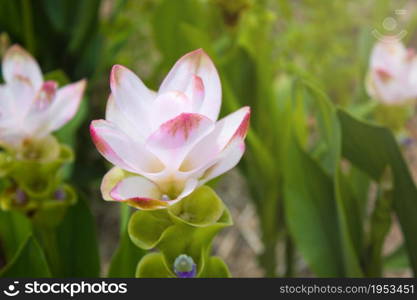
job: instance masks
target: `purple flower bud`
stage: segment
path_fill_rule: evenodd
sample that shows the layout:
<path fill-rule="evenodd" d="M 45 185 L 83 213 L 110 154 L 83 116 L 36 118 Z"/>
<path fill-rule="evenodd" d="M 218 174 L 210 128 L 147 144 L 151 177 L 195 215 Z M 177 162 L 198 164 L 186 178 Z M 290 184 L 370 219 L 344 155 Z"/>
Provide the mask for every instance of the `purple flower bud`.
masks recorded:
<path fill-rule="evenodd" d="M 57 189 L 54 193 L 54 198 L 57 200 L 62 201 L 60 200 L 65 200 L 66 197 L 66 193 L 64 189 Z"/>
<path fill-rule="evenodd" d="M 196 265 L 191 257 L 184 254 L 180 254 L 175 260 L 174 265 L 174 270 L 178 278 L 192 278 L 196 276 Z"/>
<path fill-rule="evenodd" d="M 28 198 L 27 195 L 22 189 L 18 188 L 17 187 L 15 194 L 15 203 L 18 205 L 23 205 L 27 203 L 28 202 Z"/>

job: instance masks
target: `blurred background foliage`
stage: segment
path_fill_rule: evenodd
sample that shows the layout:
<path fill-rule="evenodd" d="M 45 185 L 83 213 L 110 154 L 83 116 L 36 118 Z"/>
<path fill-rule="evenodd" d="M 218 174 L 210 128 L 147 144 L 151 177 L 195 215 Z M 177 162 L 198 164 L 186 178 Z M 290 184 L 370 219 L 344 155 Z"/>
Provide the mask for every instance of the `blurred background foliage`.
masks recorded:
<path fill-rule="evenodd" d="M 407 14 L 398 19 L 399 27 L 408 31 L 404 42 L 412 46 L 416 36 L 417 17 L 415 1 L 364 0 L 332 1 L 294 0 L 154 0 L 131 1 L 123 0 L 91 0 L 85 1 L 63 0 L 0 0 L 0 26 L 2 49 L 9 43 L 19 43 L 35 55 L 45 72 L 64 74 L 72 81 L 87 77 L 89 84 L 86 98 L 77 118 L 58 133 L 62 140 L 76 147 L 76 161 L 72 171 L 71 181 L 95 209 L 113 213 L 98 192 L 101 179 L 109 166 L 92 145 L 88 131 L 89 121 L 103 117 L 109 90 L 108 78 L 113 64 L 122 64 L 133 70 L 151 89 L 157 89 L 162 79 L 178 58 L 189 51 L 201 47 L 211 56 L 219 70 L 223 91 L 222 116 L 246 104 L 252 107 L 251 129 L 247 139 L 247 151 L 239 169 L 244 178 L 257 214 L 263 247 L 257 260 L 266 276 L 295 276 L 299 274 L 321 276 L 381 276 L 383 266 L 417 271 L 417 224 L 412 219 L 412 213 L 417 213 L 416 189 L 401 153 L 391 132 L 358 119 L 372 121 L 372 113 L 375 103 L 369 100 L 364 87 L 370 49 L 376 41 L 373 30 L 383 30 L 382 21 L 399 9 L 407 9 Z M 132 248 L 125 234 L 127 208 L 121 208 L 121 243 L 110 267 L 110 275 L 129 276 L 133 271 L 130 262 L 143 255 Z M 399 220 L 405 242 L 383 260 L 381 253 L 387 233 Z M 106 239 L 108 226 L 99 221 L 98 232 L 102 240 Z M 299 260 L 306 263 L 308 271 L 300 271 Z M 375 152 L 375 145 L 380 145 L 378 158 Z M 386 188 L 386 180 L 393 186 Z"/>

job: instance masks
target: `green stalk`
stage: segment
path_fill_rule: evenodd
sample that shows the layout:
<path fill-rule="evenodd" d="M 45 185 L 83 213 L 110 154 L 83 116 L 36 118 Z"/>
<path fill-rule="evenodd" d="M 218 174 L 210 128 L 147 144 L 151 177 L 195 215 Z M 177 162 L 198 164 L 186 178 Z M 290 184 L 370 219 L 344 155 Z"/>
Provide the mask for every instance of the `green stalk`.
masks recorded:
<path fill-rule="evenodd" d="M 380 194 L 376 201 L 375 207 L 371 217 L 371 227 L 370 236 L 365 269 L 368 277 L 382 277 L 382 252 L 385 239 L 391 226 L 392 196 L 390 190 L 385 190 L 381 189 L 379 192 Z"/>

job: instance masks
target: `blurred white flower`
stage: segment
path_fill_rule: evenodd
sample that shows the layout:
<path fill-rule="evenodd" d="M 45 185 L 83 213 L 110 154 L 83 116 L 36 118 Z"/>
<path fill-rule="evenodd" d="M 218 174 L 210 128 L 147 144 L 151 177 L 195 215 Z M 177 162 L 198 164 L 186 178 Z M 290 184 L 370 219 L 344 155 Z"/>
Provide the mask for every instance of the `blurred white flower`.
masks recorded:
<path fill-rule="evenodd" d="M 21 148 L 26 143 L 42 139 L 68 122 L 75 114 L 77 110 L 85 88 L 86 81 L 82 80 L 58 89 L 58 84 L 54 81 L 44 81 L 41 71 L 39 66 L 32 56 L 19 46 L 15 45 L 8 49 L 3 58 L 2 67 L 2 73 L 5 83 L 0 85 L 0 144 L 4 147 L 16 150 Z"/>
<path fill-rule="evenodd" d="M 392 38 L 387 37 L 377 43 L 373 48 L 370 59 L 369 71 L 367 81 L 367 91 L 371 97 L 387 105 L 400 105 L 417 98 L 417 59 L 413 49 L 406 49 L 400 41 Z"/>

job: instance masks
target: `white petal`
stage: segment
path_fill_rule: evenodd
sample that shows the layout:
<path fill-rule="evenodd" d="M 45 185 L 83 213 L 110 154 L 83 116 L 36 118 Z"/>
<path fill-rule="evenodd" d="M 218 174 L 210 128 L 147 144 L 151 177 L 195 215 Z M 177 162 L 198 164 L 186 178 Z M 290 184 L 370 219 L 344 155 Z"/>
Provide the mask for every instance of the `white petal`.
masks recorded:
<path fill-rule="evenodd" d="M 110 193 L 117 184 L 123 179 L 124 179 L 127 173 L 118 167 L 113 167 L 104 175 L 100 188 L 102 195 L 103 199 L 109 201 L 115 200 L 111 197 Z"/>
<path fill-rule="evenodd" d="M 56 94 L 51 103 L 44 109 L 40 109 L 35 102 L 35 109 L 31 111 L 26 121 L 25 122 L 32 128 L 33 134 L 42 137 L 60 128 L 73 118 L 77 111 L 85 89 L 86 83 L 85 79 L 65 86 L 57 90 Z"/>
<path fill-rule="evenodd" d="M 14 45 L 8 49 L 4 56 L 2 66 L 3 76 L 6 83 L 10 83 L 17 78 L 22 81 L 25 81 L 31 85 L 35 90 L 39 89 L 43 81 L 41 71 L 37 62 L 31 55 L 18 45 Z"/>
<path fill-rule="evenodd" d="M 12 109 L 11 112 L 16 118 L 24 118 L 31 108 L 35 100 L 37 92 L 30 83 L 17 77 L 11 82 L 6 84 L 12 96 L 10 108 Z"/>
<path fill-rule="evenodd" d="M 217 120 L 220 109 L 221 101 L 221 83 L 216 69 L 213 63 L 206 53 L 201 48 L 185 55 L 179 59 L 164 80 L 160 87 L 159 92 L 160 93 L 171 91 L 177 91 L 186 92 L 190 83 L 194 80 L 194 76 L 196 75 L 201 78 L 204 88 L 204 99 L 199 112 L 200 114 L 204 115 L 214 121 Z"/>
<path fill-rule="evenodd" d="M 184 93 L 176 91 L 172 91 L 158 95 L 152 105 L 152 110 L 151 114 L 152 126 L 153 130 L 157 130 L 160 125 L 178 116 L 182 113 L 192 113 L 192 105 L 191 101 Z"/>
<path fill-rule="evenodd" d="M 201 179 L 201 185 L 212 179 L 228 171 L 237 165 L 242 157 L 245 150 L 245 145 L 242 139 L 236 139 L 230 143 L 220 154 L 216 162 L 206 170 L 205 170 L 204 174 Z"/>
<path fill-rule="evenodd" d="M 157 185 L 152 182 L 144 177 L 138 176 L 132 176 L 126 178 L 121 181 L 111 190 L 110 194 L 113 199 L 121 201 L 139 197 L 142 198 L 160 199 L 162 195 L 161 194 Z"/>
<path fill-rule="evenodd" d="M 128 204 L 139 209 L 146 210 L 152 210 L 164 208 L 170 205 L 169 201 L 161 200 L 162 196 L 157 185 L 147 179 L 143 177 L 136 176 L 132 176 L 124 179 L 118 183 L 114 189 L 110 193 L 112 198 L 116 201 L 126 202 Z"/>
<path fill-rule="evenodd" d="M 203 139 L 195 145 L 185 158 L 179 170 L 183 172 L 188 172 L 206 165 L 211 162 L 215 161 L 219 154 L 234 137 L 238 136 L 243 140 L 249 127 L 250 107 L 244 107 L 225 117 L 216 123 L 214 130 Z"/>
<path fill-rule="evenodd" d="M 146 144 L 148 145 L 150 150 L 169 168 L 173 170 L 179 167 L 184 157 L 194 145 L 211 131 L 214 129 L 214 122 L 207 118 L 199 114 L 183 113 L 177 117 L 161 125 L 159 129 L 149 137 Z"/>
<path fill-rule="evenodd" d="M 123 113 L 136 127 L 135 129 L 145 138 L 150 134 L 150 127 L 149 112 L 153 101 L 156 95 L 144 85 L 142 81 L 130 70 L 120 65 L 115 65 L 112 70 L 110 82 L 112 94 L 118 107 Z"/>
<path fill-rule="evenodd" d="M 190 111 L 193 112 L 199 112 L 205 96 L 205 90 L 203 81 L 200 76 L 194 75 L 193 75 L 191 80 L 186 88 L 185 93 L 186 97 L 191 100 L 191 107 Z"/>
<path fill-rule="evenodd" d="M 128 119 L 125 115 L 119 108 L 116 103 L 113 96 L 110 95 L 107 102 L 106 111 L 106 119 L 116 126 L 134 140 L 143 143 L 144 141 L 143 135 L 141 135 L 137 129 L 135 124 Z"/>
<path fill-rule="evenodd" d="M 94 120 L 90 126 L 90 132 L 97 149 L 107 160 L 125 170 L 139 174 L 156 173 L 163 171 L 163 166 L 159 160 L 150 152 L 146 149 L 144 145 L 132 140 L 131 138 L 110 122 L 103 120 Z"/>

